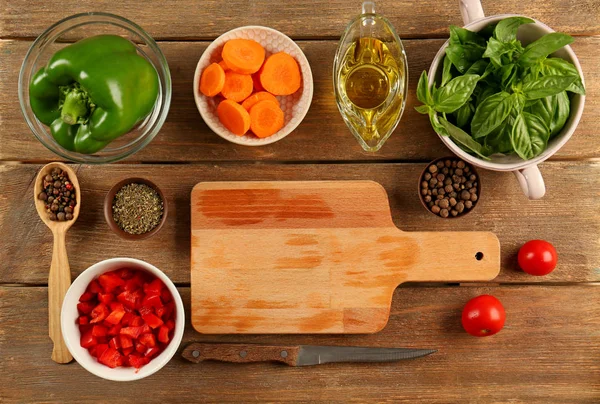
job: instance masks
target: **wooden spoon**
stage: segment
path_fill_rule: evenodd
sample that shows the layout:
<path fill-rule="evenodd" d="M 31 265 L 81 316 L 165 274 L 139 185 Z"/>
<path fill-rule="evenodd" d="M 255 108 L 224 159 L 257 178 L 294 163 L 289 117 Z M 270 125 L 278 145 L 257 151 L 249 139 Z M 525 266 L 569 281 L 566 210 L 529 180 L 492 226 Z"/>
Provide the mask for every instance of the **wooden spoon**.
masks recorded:
<path fill-rule="evenodd" d="M 41 219 L 52 231 L 54 238 L 52 260 L 48 280 L 49 331 L 49 335 L 54 344 L 52 355 L 52 360 L 58 363 L 69 363 L 73 359 L 64 342 L 61 330 L 60 314 L 64 297 L 71 283 L 71 276 L 65 242 L 66 232 L 78 218 L 81 204 L 81 196 L 79 184 L 75 172 L 68 166 L 62 163 L 55 162 L 46 165 L 40 170 L 35 181 L 34 192 L 34 198 L 36 209 Z M 39 200 L 38 195 L 43 189 L 43 178 L 55 168 L 60 168 L 68 174 L 69 180 L 74 186 L 77 204 L 74 208 L 72 220 L 64 221 L 51 221 L 45 207 L 45 201 Z"/>

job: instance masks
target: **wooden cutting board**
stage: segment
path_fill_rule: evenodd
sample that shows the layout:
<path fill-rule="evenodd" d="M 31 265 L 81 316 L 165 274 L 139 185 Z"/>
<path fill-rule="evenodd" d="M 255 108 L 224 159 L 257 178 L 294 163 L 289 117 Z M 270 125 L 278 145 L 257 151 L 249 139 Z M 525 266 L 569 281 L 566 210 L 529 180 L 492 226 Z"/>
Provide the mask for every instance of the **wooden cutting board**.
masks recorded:
<path fill-rule="evenodd" d="M 381 330 L 387 324 L 393 292 L 399 284 L 410 281 L 429 282 L 488 281 L 497 276 L 500 268 L 500 250 L 498 238 L 490 232 L 404 232 L 395 227 L 391 215 L 386 191 L 378 183 L 367 181 L 325 181 L 321 182 L 211 182 L 196 184 L 191 195 L 191 253 L 192 325 L 201 333 L 230 333 L 243 334 L 266 333 L 372 333 Z M 461 222 L 458 218 L 455 222 L 459 229 Z"/>

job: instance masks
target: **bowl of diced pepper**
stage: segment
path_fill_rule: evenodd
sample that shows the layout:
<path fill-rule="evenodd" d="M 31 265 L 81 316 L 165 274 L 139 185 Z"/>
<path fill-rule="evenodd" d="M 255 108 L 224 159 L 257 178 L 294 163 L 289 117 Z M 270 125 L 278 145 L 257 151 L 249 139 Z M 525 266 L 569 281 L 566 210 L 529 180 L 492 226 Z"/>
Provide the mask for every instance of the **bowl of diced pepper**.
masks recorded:
<path fill-rule="evenodd" d="M 166 365 L 178 349 L 184 332 L 185 316 L 182 300 L 174 284 L 161 270 L 146 262 L 130 258 L 113 258 L 96 263 L 87 269 L 73 282 L 64 298 L 61 316 L 61 328 L 66 345 L 77 362 L 90 372 L 105 379 L 117 381 L 128 381 L 140 379 L 151 375 Z"/>

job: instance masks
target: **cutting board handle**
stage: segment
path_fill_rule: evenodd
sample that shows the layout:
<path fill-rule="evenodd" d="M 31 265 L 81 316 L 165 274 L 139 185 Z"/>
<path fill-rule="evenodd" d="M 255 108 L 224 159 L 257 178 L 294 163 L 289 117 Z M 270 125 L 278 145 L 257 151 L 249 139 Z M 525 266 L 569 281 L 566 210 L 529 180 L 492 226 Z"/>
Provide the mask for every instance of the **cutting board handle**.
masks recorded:
<path fill-rule="evenodd" d="M 417 263 L 411 267 L 410 271 L 406 271 L 407 281 L 420 282 L 450 282 L 473 281 L 489 281 L 495 278 L 500 270 L 500 244 L 498 239 L 493 233 L 487 232 L 410 232 L 411 236 L 419 246 L 419 258 Z"/>

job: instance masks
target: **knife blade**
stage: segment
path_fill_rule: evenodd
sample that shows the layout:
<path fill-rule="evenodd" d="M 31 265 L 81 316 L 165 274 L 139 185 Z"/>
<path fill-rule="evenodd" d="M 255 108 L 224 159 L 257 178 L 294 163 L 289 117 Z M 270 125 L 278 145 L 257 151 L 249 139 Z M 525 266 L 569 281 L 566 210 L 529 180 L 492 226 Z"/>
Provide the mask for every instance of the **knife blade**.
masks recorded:
<path fill-rule="evenodd" d="M 438 351 L 430 349 L 392 348 L 302 345 L 288 346 L 279 346 L 256 344 L 219 343 L 195 342 L 188 345 L 181 354 L 184 358 L 194 363 L 209 360 L 238 363 L 265 362 L 280 362 L 292 366 L 307 366 L 327 363 L 346 362 L 393 362 L 408 359 L 413 359 L 429 355 Z"/>

